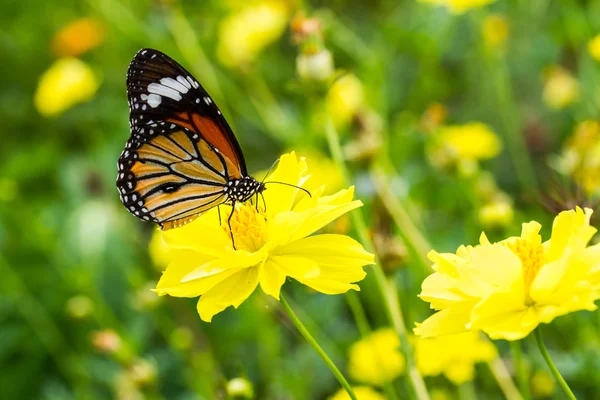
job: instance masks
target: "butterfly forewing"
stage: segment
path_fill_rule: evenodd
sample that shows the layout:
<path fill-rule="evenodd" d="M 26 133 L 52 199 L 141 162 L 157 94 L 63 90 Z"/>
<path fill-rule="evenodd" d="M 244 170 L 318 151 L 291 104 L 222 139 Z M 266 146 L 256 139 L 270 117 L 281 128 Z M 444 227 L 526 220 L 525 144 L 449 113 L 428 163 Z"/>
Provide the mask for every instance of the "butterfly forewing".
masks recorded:
<path fill-rule="evenodd" d="M 122 202 L 130 212 L 140 218 L 158 223 L 165 229 L 179 226 L 191 220 L 203 212 L 227 200 L 226 187 L 230 181 L 247 175 L 244 159 L 239 144 L 221 113 L 205 90 L 184 68 L 163 53 L 149 49 L 142 49 L 136 55 L 130 65 L 127 77 L 127 82 L 131 135 L 119 160 L 117 183 Z"/>

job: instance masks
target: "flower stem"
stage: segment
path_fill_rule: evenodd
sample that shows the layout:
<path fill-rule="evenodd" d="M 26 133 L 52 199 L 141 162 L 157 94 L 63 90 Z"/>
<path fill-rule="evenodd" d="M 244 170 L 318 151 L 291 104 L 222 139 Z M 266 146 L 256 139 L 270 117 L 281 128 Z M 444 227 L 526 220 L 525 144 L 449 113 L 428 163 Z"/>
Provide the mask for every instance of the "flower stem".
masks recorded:
<path fill-rule="evenodd" d="M 334 363 L 320 346 L 303 324 L 296 315 L 290 306 L 282 292 L 280 298 L 281 303 L 286 312 L 296 327 L 302 335 L 322 359 L 346 391 L 352 400 L 357 400 L 355 395 L 347 380 L 339 370 Z"/>
<path fill-rule="evenodd" d="M 519 389 L 524 399 L 529 399 L 529 392 L 528 377 L 523 362 L 521 346 L 521 342 L 517 341 L 510 342 L 510 344 L 513 362 L 513 366 L 515 373 L 516 379 L 518 383 Z"/>
<path fill-rule="evenodd" d="M 495 359 L 488 362 L 488 366 L 495 379 L 504 395 L 507 400 L 524 400 L 521 394 L 515 385 L 508 370 L 505 365 L 501 358 L 498 355 Z"/>
<path fill-rule="evenodd" d="M 565 394 L 569 399 L 576 400 L 575 396 L 566 382 L 554 364 L 544 344 L 540 327 L 538 326 L 535 330 L 535 336 L 538 347 L 542 355 L 553 375 L 559 385 Z"/>

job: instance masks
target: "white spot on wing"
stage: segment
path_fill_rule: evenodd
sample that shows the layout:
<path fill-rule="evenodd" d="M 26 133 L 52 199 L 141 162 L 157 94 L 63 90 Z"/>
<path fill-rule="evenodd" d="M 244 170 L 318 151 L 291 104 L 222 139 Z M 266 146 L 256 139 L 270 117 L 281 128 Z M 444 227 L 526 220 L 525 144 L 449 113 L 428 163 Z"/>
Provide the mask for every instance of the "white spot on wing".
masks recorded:
<path fill-rule="evenodd" d="M 194 80 L 189 76 L 185 77 L 196 90 L 199 86 L 198 82 L 197 82 Z"/>
<path fill-rule="evenodd" d="M 161 84 L 157 83 L 150 83 L 147 88 L 148 92 L 151 93 L 163 96 L 168 97 L 176 101 L 178 101 L 182 99 L 181 93 L 176 90 Z M 181 86 L 183 85 L 178 84 Z"/>
<path fill-rule="evenodd" d="M 181 75 L 177 77 L 177 81 L 184 85 L 189 89 L 191 89 L 191 83 L 185 79 L 186 78 Z"/>
<path fill-rule="evenodd" d="M 183 94 L 187 93 L 189 89 L 181 83 L 178 81 L 170 77 L 165 77 L 160 80 L 161 84 L 168 87 L 173 89 Z"/>
<path fill-rule="evenodd" d="M 157 94 L 149 94 L 151 95 L 142 94 L 141 97 L 142 100 L 147 102 L 152 108 L 156 108 L 157 107 L 161 104 L 162 100 L 161 96 Z M 142 109 L 145 110 L 145 106 L 143 106 Z"/>

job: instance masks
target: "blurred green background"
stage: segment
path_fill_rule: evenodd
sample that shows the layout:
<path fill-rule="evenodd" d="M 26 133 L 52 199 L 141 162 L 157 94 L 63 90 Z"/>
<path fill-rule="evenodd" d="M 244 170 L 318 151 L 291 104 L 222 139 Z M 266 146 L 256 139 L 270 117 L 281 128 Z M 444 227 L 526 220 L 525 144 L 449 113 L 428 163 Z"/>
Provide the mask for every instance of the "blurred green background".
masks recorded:
<path fill-rule="evenodd" d="M 256 399 L 325 399 L 337 390 L 338 383 L 282 313 L 277 302 L 258 291 L 237 310 L 228 309 L 206 325 L 195 312 L 195 300 L 160 298 L 151 291 L 161 274 L 160 243 L 149 246 L 155 227 L 131 217 L 120 203 L 115 185 L 117 159 L 129 135 L 125 74 L 131 58 L 141 47 L 159 48 L 191 71 L 220 106 L 242 145 L 250 171 L 266 170 L 281 153 L 295 149 L 334 191 L 344 186 L 341 172 L 330 159 L 325 129 L 328 117 L 334 120 L 358 198 L 363 200 L 371 237 L 388 273 L 398 285 L 407 330 L 430 314 L 426 304 L 416 297 L 429 264 L 423 257 L 430 248 L 452 252 L 462 243 L 475 243 L 484 228 L 493 240 L 520 233 L 520 223 L 534 219 L 543 222 L 546 238 L 556 211 L 579 205 L 594 205 L 600 171 L 600 128 L 598 124 L 600 97 L 600 42 L 592 40 L 600 31 L 600 1 L 496 1 L 476 8 L 476 1 L 358 1 L 268 2 L 146 0 L 140 1 L 99 0 L 48 2 L 33 0 L 4 0 L 0 5 L 0 52 L 3 56 L 0 97 L 0 399 L 223 399 L 235 396 L 227 382 L 241 376 L 253 385 Z M 580 398 L 597 398 L 600 390 L 599 314 L 582 312 L 562 317 L 547 328 L 546 339 L 558 367 Z M 348 346 L 360 337 L 343 296 L 324 296 L 288 281 L 294 308 L 334 360 L 345 370 Z M 529 338 L 524 346 L 532 396 L 562 398 L 542 376 L 546 371 Z M 361 285 L 360 296 L 373 327 L 387 324 L 370 275 Z M 478 398 L 502 398 L 488 369 L 479 365 L 474 383 Z M 438 400 L 460 397 L 454 385 L 442 376 L 425 379 Z M 353 234 L 344 219 L 330 230 Z M 409 396 L 405 380 L 394 382 L 402 396 Z M 497 342 L 502 358 L 510 359 L 506 342 Z"/>

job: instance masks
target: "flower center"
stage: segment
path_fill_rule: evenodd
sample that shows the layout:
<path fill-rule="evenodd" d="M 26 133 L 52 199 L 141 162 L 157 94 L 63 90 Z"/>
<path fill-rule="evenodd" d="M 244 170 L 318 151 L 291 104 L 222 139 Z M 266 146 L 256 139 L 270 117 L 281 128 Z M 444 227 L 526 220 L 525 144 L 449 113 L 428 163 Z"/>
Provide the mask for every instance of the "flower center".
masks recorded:
<path fill-rule="evenodd" d="M 243 204 L 237 204 L 230 221 L 231 231 L 226 220 L 230 216 L 226 216 L 221 226 L 229 237 L 233 237 L 235 244 L 236 250 L 245 250 L 251 252 L 255 252 L 262 248 L 268 238 L 268 232 L 266 218 L 263 208 L 260 204 L 257 211 L 256 206 L 248 203 Z"/>
<path fill-rule="evenodd" d="M 533 305 L 534 303 L 529 294 L 531 285 L 537 274 L 543 265 L 543 247 L 539 244 L 519 238 L 515 239 L 515 240 L 505 244 L 509 248 L 519 257 L 522 263 L 522 271 L 524 283 L 525 299 L 526 305 Z"/>

